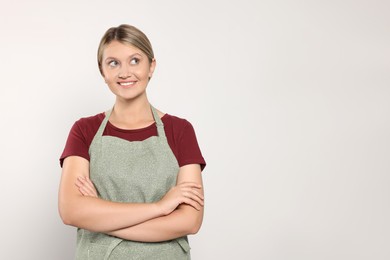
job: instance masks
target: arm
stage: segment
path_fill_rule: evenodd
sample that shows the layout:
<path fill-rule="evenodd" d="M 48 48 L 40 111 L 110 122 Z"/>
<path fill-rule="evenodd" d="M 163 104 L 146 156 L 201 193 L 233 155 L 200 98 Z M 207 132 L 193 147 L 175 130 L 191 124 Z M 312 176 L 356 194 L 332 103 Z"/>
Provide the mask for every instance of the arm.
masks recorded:
<path fill-rule="evenodd" d="M 203 218 L 203 207 L 199 210 L 186 204 L 182 204 L 169 215 L 152 219 L 137 225 L 123 229 L 117 230 L 112 232 L 108 232 L 109 235 L 115 236 L 123 239 L 144 242 L 156 242 L 169 240 L 191 234 L 197 233 L 201 226 Z M 181 167 L 178 175 L 177 184 L 188 182 L 195 182 L 202 186 L 202 180 L 200 166 L 197 164 L 192 164 Z M 203 198 L 203 188 L 200 191 Z"/>
<path fill-rule="evenodd" d="M 82 228 L 97 232 L 107 232 L 132 226 L 154 218 L 163 216 L 171 212 L 181 203 L 194 203 L 193 199 L 189 199 L 193 195 L 192 191 L 196 185 L 194 184 L 185 184 L 182 193 L 177 192 L 172 196 L 157 203 L 119 203 L 107 201 L 95 197 L 87 196 L 83 196 L 76 185 L 78 176 L 89 178 L 89 163 L 86 159 L 76 156 L 69 156 L 64 161 L 59 193 L 59 210 L 61 218 L 65 224 Z M 184 193 L 188 193 L 192 195 L 185 197 Z"/>

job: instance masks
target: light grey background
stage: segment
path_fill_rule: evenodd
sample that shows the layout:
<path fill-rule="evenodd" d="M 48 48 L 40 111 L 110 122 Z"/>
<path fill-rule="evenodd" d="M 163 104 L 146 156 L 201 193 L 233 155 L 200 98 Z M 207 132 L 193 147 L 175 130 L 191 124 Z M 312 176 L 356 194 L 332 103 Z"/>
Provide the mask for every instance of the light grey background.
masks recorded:
<path fill-rule="evenodd" d="M 194 125 L 203 154 L 208 163 L 204 175 L 207 202 L 204 223 L 200 233 L 191 237 L 193 259 L 377 259 L 390 259 L 390 174 L 389 156 L 390 62 L 390 2 L 370 0 L 306 1 L 246 1 L 101 1 L 9 1 L 1 0 L 0 17 L 1 126 L 0 189 L 2 259 L 72 259 L 75 247 L 75 229 L 62 224 L 57 211 L 57 195 L 60 176 L 59 158 L 71 126 L 78 118 L 101 112 L 112 106 L 114 99 L 101 78 L 96 63 L 96 51 L 99 40 L 107 28 L 124 23 L 134 24 L 148 35 L 154 47 L 158 66 L 149 88 L 150 101 L 161 110 L 187 119 Z"/>

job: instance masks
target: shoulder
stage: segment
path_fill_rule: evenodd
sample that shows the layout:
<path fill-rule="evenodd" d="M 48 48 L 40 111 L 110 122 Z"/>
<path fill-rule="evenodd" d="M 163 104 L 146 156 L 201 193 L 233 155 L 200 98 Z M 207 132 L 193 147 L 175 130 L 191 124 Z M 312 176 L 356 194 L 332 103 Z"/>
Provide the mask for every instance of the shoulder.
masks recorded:
<path fill-rule="evenodd" d="M 180 168 L 181 167 L 188 164 L 200 164 L 202 171 L 205 167 L 206 163 L 203 157 L 198 144 L 196 136 L 195 131 L 191 123 L 186 119 L 175 116 L 169 114 L 165 114 L 162 118 L 164 125 L 165 130 L 168 138 L 168 142 L 172 142 L 174 148 L 174 152 L 177 157 Z"/>
<path fill-rule="evenodd" d="M 173 132 L 178 133 L 180 133 L 184 131 L 188 128 L 192 129 L 193 128 L 191 123 L 186 119 L 176 116 L 167 113 L 161 118 L 164 124 L 165 125 L 169 128 L 171 128 Z"/>
<path fill-rule="evenodd" d="M 101 113 L 91 116 L 83 117 L 77 120 L 75 123 L 81 130 L 88 130 L 96 128 L 96 126 L 99 127 L 105 116 L 104 112 L 101 112 Z"/>
<path fill-rule="evenodd" d="M 104 112 L 91 116 L 83 117 L 77 120 L 74 124 L 71 130 L 71 134 L 77 136 L 82 139 L 85 144 L 90 144 L 99 127 L 105 116 Z"/>
<path fill-rule="evenodd" d="M 171 137 L 176 145 L 178 145 L 181 143 L 193 142 L 196 138 L 194 127 L 192 125 L 188 120 L 180 117 L 169 114 L 165 114 L 162 118 L 164 125 L 165 132 Z"/>
<path fill-rule="evenodd" d="M 67 141 L 63 152 L 60 158 L 61 167 L 64 159 L 69 156 L 74 155 L 80 156 L 88 160 L 89 160 L 89 156 L 88 151 L 90 144 L 99 126 L 104 118 L 104 113 L 100 113 L 93 116 L 85 117 L 78 119 L 73 125 L 69 133 Z"/>

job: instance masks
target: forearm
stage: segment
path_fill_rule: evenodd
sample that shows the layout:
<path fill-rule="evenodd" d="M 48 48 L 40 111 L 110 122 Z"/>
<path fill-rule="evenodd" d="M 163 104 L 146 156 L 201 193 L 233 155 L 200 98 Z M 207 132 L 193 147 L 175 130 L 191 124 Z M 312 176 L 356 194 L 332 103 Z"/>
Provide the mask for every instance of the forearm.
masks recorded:
<path fill-rule="evenodd" d="M 79 196 L 78 197 L 63 203 L 60 209 L 61 216 L 65 224 L 74 226 L 97 232 L 106 232 L 132 226 L 157 217 L 162 216 L 161 211 L 156 204 L 152 203 L 149 204 L 145 203 L 121 203 L 106 201 L 98 198 Z"/>
<path fill-rule="evenodd" d="M 107 201 L 97 198 L 97 193 L 93 183 L 89 180 L 88 175 L 89 162 L 85 159 L 75 156 L 67 158 L 64 162 L 63 172 L 60 185 L 59 198 L 59 209 L 62 220 L 66 224 L 93 231 L 107 233 L 116 230 L 118 238 L 121 234 L 128 235 L 133 233 L 137 236 L 132 240 L 137 240 L 137 237 L 143 238 L 151 240 L 156 239 L 165 240 L 169 239 L 154 237 L 153 231 L 168 233 L 168 237 L 178 237 L 193 232 L 196 228 L 196 223 L 201 223 L 201 218 L 199 213 L 203 214 L 203 192 L 201 188 L 201 181 L 197 180 L 190 182 L 181 181 L 181 183 L 172 188 L 159 202 L 147 204 L 145 203 L 120 203 Z M 140 226 L 133 230 L 127 229 L 136 225 Z M 143 226 L 140 224 L 145 222 L 145 232 Z M 182 216 L 183 217 L 190 222 L 183 221 Z M 148 220 L 157 220 L 149 223 Z M 170 218 L 166 218 L 162 216 L 170 216 Z M 188 225 L 191 223 L 195 225 Z"/>
<path fill-rule="evenodd" d="M 59 192 L 59 213 L 64 223 L 70 225 L 98 232 L 106 232 L 123 228 L 135 225 L 150 219 L 164 215 L 160 208 L 155 204 L 120 203 L 107 201 L 93 196 L 83 196 L 80 192 L 76 184 L 80 183 L 80 180 L 86 179 L 89 175 L 89 162 L 83 158 L 75 156 L 70 156 L 65 159 L 64 163 Z"/>
<path fill-rule="evenodd" d="M 134 226 L 110 232 L 107 234 L 124 239 L 142 242 L 156 242 L 165 241 L 191 234 L 197 233 L 201 226 L 203 217 L 203 206 L 200 212 L 187 205 L 182 205 L 176 210 L 166 216 L 155 218 Z"/>
<path fill-rule="evenodd" d="M 181 204 L 176 210 L 165 216 L 155 218 L 137 225 L 107 233 L 111 235 L 119 237 L 123 239 L 144 242 L 157 242 L 169 240 L 191 234 L 197 233 L 200 228 L 202 223 L 204 210 L 203 203 L 200 204 L 203 206 L 197 209 L 186 204 Z M 197 183 L 202 186 L 201 170 L 199 165 L 192 164 L 192 165 L 181 166 L 177 181 L 179 183 L 190 181 Z M 203 187 L 199 191 L 203 199 Z"/>

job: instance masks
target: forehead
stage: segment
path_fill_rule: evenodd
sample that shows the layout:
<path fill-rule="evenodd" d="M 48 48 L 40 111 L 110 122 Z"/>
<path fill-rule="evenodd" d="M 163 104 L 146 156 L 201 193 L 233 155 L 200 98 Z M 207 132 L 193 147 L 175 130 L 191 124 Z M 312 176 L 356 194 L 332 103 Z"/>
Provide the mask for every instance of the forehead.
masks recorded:
<path fill-rule="evenodd" d="M 143 55 L 141 56 L 146 56 L 146 54 L 144 53 L 138 48 L 128 43 L 124 43 L 117 41 L 113 41 L 106 45 L 103 51 L 103 58 L 110 57 L 123 57 L 130 56 L 136 54 Z"/>

